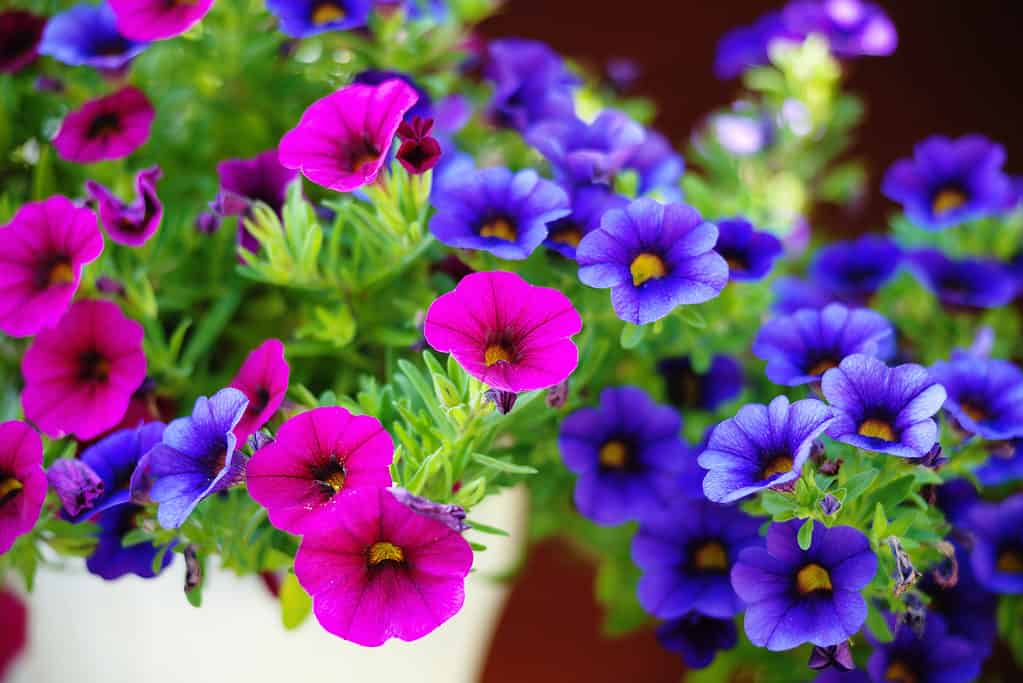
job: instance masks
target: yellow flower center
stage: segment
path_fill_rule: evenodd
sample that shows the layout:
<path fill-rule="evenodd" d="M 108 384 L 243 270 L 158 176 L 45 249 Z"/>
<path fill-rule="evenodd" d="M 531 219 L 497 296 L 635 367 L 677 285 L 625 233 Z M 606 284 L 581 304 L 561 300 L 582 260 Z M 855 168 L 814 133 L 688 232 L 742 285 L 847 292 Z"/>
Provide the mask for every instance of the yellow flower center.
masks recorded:
<path fill-rule="evenodd" d="M 917 676 L 901 662 L 897 660 L 889 665 L 885 672 L 885 681 L 889 681 L 895 683 L 917 683 Z"/>
<path fill-rule="evenodd" d="M 649 280 L 662 278 L 666 273 L 666 267 L 662 259 L 657 255 L 647 252 L 643 252 L 634 258 L 630 266 L 630 271 L 633 281 L 634 286 L 640 286 Z"/>
<path fill-rule="evenodd" d="M 693 554 L 692 560 L 696 569 L 703 571 L 720 570 L 728 569 L 727 553 L 724 547 L 719 543 L 715 541 L 710 541 L 700 545 Z"/>
<path fill-rule="evenodd" d="M 15 498 L 24 487 L 22 482 L 12 476 L 0 477 L 0 505 L 1 505 Z"/>
<path fill-rule="evenodd" d="M 977 422 L 981 422 L 985 420 L 987 416 L 986 411 L 982 408 L 974 404 L 967 402 L 963 402 L 961 405 L 961 410 L 972 419 Z"/>
<path fill-rule="evenodd" d="M 858 434 L 866 437 L 879 439 L 891 442 L 896 440 L 894 430 L 889 422 L 874 418 L 870 418 L 863 421 L 858 428 Z"/>
<path fill-rule="evenodd" d="M 311 17 L 312 22 L 317 26 L 344 19 L 346 15 L 344 10 L 337 5 L 329 2 L 322 2 L 314 7 Z"/>
<path fill-rule="evenodd" d="M 798 571 L 796 579 L 797 587 L 800 594 L 805 595 L 817 591 L 829 591 L 833 588 L 828 571 L 821 566 L 815 563 L 809 563 Z"/>
<path fill-rule="evenodd" d="M 555 233 L 551 234 L 550 238 L 554 243 L 565 244 L 574 247 L 578 246 L 582 238 L 581 230 L 575 226 L 563 229 Z"/>
<path fill-rule="evenodd" d="M 498 343 L 488 345 L 485 351 L 484 360 L 487 367 L 503 362 L 507 363 L 512 361 L 514 356 L 512 350 L 503 344 Z"/>
<path fill-rule="evenodd" d="M 369 566 L 377 566 L 385 562 L 389 562 L 399 564 L 404 562 L 405 558 L 402 548 L 389 542 L 381 541 L 373 544 L 367 551 L 367 559 Z"/>
<path fill-rule="evenodd" d="M 334 491 L 335 493 L 344 488 L 346 477 L 344 470 L 339 468 L 327 475 L 323 482 L 330 486 Z"/>
<path fill-rule="evenodd" d="M 761 476 L 764 481 L 779 474 L 787 473 L 793 469 L 793 462 L 792 458 L 786 455 L 782 455 L 774 458 L 770 461 L 764 469 Z"/>
<path fill-rule="evenodd" d="M 506 219 L 500 217 L 489 221 L 480 228 L 479 235 L 485 237 L 492 237 L 512 242 L 517 238 L 517 232 L 513 224 Z"/>
<path fill-rule="evenodd" d="M 47 276 L 47 284 L 50 286 L 55 286 L 72 283 L 74 280 L 74 274 L 70 263 L 66 261 L 61 260 L 52 265 L 49 270 Z"/>
<path fill-rule="evenodd" d="M 960 190 L 953 188 L 948 188 L 940 191 L 934 198 L 932 204 L 933 214 L 940 215 L 956 209 L 964 205 L 968 199 L 966 195 Z"/>
<path fill-rule="evenodd" d="M 821 376 L 828 370 L 838 366 L 838 363 L 831 359 L 822 359 L 814 364 L 808 371 L 807 375 L 817 376 Z"/>
<path fill-rule="evenodd" d="M 600 448 L 599 455 L 599 461 L 602 466 L 613 468 L 620 468 L 624 467 L 628 459 L 628 450 L 626 446 L 623 442 L 617 440 L 613 440 L 606 443 Z"/>
<path fill-rule="evenodd" d="M 1012 550 L 1006 550 L 999 554 L 996 567 L 999 572 L 1015 574 L 1023 573 L 1023 558 L 1019 553 Z M 1 494 L 3 489 L 0 489 Z"/>

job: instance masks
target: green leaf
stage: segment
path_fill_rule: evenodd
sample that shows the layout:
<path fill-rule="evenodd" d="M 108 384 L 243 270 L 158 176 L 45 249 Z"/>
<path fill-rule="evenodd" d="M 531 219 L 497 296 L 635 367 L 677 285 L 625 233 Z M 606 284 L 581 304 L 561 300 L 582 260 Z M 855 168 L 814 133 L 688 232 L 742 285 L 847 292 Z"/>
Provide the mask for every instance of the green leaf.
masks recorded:
<path fill-rule="evenodd" d="M 132 529 L 125 534 L 120 541 L 123 548 L 127 548 L 132 546 L 141 544 L 152 540 L 152 535 L 144 529 Z"/>
<path fill-rule="evenodd" d="M 312 600 L 299 583 L 295 575 L 289 572 L 285 577 L 281 585 L 279 595 L 281 607 L 281 616 L 284 627 L 290 631 L 298 627 L 310 616 L 312 605 Z"/>
<path fill-rule="evenodd" d="M 499 528 L 490 526 L 470 519 L 466 519 L 466 523 L 475 531 L 482 533 L 490 534 L 500 536 L 509 536 L 509 533 Z"/>
<path fill-rule="evenodd" d="M 470 457 L 477 463 L 495 470 L 511 474 L 529 475 L 535 474 L 539 471 L 531 466 L 519 465 L 511 462 L 498 459 L 482 454 L 473 452 Z"/>
<path fill-rule="evenodd" d="M 867 628 L 877 641 L 883 643 L 892 642 L 893 636 L 886 620 L 882 613 L 874 606 L 871 601 L 868 601 L 868 612 L 866 622 Z"/>
<path fill-rule="evenodd" d="M 847 492 L 846 499 L 854 502 L 863 492 L 867 490 L 879 474 L 878 470 L 873 469 L 869 469 L 851 477 L 846 481 L 845 486 Z"/>
<path fill-rule="evenodd" d="M 620 345 L 625 349 L 632 349 L 637 347 L 642 341 L 646 334 L 647 326 L 627 324 L 623 328 L 620 335 Z"/>
<path fill-rule="evenodd" d="M 692 306 L 679 306 L 679 316 L 682 321 L 692 327 L 699 329 L 703 329 L 707 327 L 707 322 L 702 313 Z"/>
<path fill-rule="evenodd" d="M 814 526 L 814 520 L 811 518 L 807 518 L 800 528 L 797 535 L 797 541 L 800 548 L 804 551 L 809 549 L 812 543 L 812 538 Z"/>
<path fill-rule="evenodd" d="M 899 477 L 873 492 L 872 498 L 886 509 L 893 509 L 904 501 L 914 486 L 916 479 L 915 474 L 907 474 Z"/>
<path fill-rule="evenodd" d="M 190 605 L 196 608 L 201 607 L 202 601 L 202 588 L 201 585 L 185 593 L 186 598 Z"/>
<path fill-rule="evenodd" d="M 761 498 L 761 502 L 765 511 L 773 516 L 779 514 L 793 511 L 798 509 L 798 504 L 792 496 L 786 495 L 773 490 L 767 490 L 762 493 Z"/>
<path fill-rule="evenodd" d="M 887 527 L 887 518 L 883 507 L 880 502 L 877 502 L 874 509 L 872 525 L 872 532 L 875 538 L 879 539 L 886 533 Z"/>

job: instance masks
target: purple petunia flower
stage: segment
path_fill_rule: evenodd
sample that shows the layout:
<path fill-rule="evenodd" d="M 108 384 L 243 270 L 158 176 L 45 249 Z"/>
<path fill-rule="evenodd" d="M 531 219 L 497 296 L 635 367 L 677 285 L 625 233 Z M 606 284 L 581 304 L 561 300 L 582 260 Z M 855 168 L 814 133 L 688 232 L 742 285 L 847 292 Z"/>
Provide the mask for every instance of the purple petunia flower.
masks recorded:
<path fill-rule="evenodd" d="M 494 92 L 491 102 L 493 116 L 499 124 L 523 130 L 543 120 L 560 118 L 574 115 L 573 91 L 580 81 L 565 66 L 562 58 L 544 43 L 516 38 L 506 38 L 491 42 L 488 47 L 488 60 L 485 66 L 485 77 L 494 83 Z"/>
<path fill-rule="evenodd" d="M 579 409 L 565 418 L 559 431 L 558 446 L 565 466 L 578 475 L 574 492 L 575 505 L 584 516 L 601 525 L 614 525 L 655 513 L 678 493 L 678 481 L 686 465 L 687 447 L 680 438 L 681 418 L 671 407 L 658 405 L 641 389 L 629 386 L 603 389 L 598 407 Z"/>
<path fill-rule="evenodd" d="M 758 531 L 761 520 L 747 515 L 734 507 L 725 507 L 704 501 L 690 502 L 677 502 L 660 512 L 648 514 L 641 518 L 639 529 L 632 543 L 632 559 L 643 572 L 637 588 L 637 598 L 647 612 L 664 619 L 679 618 L 691 612 L 722 619 L 733 617 L 744 607 L 730 584 L 729 572 L 744 548 L 760 544 Z"/>
<path fill-rule="evenodd" d="M 736 107 L 734 113 L 718 114 L 711 119 L 710 124 L 716 140 L 721 147 L 735 156 L 751 156 L 757 154 L 771 144 L 775 134 L 775 125 L 770 117 L 759 115 L 754 111 L 746 112 Z"/>
<path fill-rule="evenodd" d="M 930 369 L 931 376 L 945 387 L 948 395 L 944 408 L 966 432 L 991 440 L 1002 440 L 1023 436 L 1023 371 L 1010 361 L 978 357 L 970 354 L 953 352 L 951 361 L 935 363 Z"/>
<path fill-rule="evenodd" d="M 1023 480 L 1023 439 L 1016 439 L 1001 448 L 995 450 L 982 465 L 974 471 L 978 479 L 984 486 L 995 486 L 1005 483 Z"/>
<path fill-rule="evenodd" d="M 37 433 L 23 421 L 0 422 L 0 554 L 7 552 L 17 538 L 32 530 L 40 515 L 47 491 L 47 479 L 42 467 L 43 457 L 42 443 Z"/>
<path fill-rule="evenodd" d="M 624 162 L 624 169 L 634 171 L 638 174 L 639 182 L 637 190 L 640 195 L 651 193 L 666 201 L 681 201 L 682 196 L 678 185 L 685 168 L 683 157 L 676 152 L 668 140 L 661 134 L 651 129 L 646 129 L 644 137 Z"/>
<path fill-rule="evenodd" d="M 611 184 L 614 178 L 644 139 L 645 134 L 642 126 L 620 111 L 604 110 L 593 122 L 588 124 L 574 117 L 541 121 L 530 129 L 526 135 L 527 141 L 539 150 L 551 164 L 557 180 L 566 187 L 596 183 Z"/>
<path fill-rule="evenodd" d="M 658 627 L 656 633 L 659 643 L 667 650 L 679 653 L 688 669 L 701 669 L 709 666 L 718 651 L 730 650 L 738 643 L 737 630 L 733 619 L 719 619 L 705 616 L 695 612 L 691 612 L 683 616 L 663 623 Z"/>
<path fill-rule="evenodd" d="M 548 236 L 547 224 L 570 213 L 568 197 L 559 186 L 538 176 L 534 170 L 529 169 L 513 173 L 505 168 L 496 167 L 481 170 L 447 182 L 431 199 L 437 211 L 430 222 L 430 230 L 439 241 L 452 247 L 482 249 L 504 259 L 526 259 Z"/>
<path fill-rule="evenodd" d="M 935 570 L 927 573 L 917 584 L 918 588 L 930 597 L 929 607 L 943 617 L 949 635 L 960 637 L 972 643 L 975 647 L 986 655 L 993 647 L 997 634 L 996 612 L 999 598 L 981 586 L 973 573 L 968 552 L 957 545 L 955 549 L 956 581 L 953 586 L 943 586 L 934 578 Z"/>
<path fill-rule="evenodd" d="M 0 73 L 16 73 L 37 59 L 39 44 L 48 19 L 20 9 L 11 9 L 0 12 Z"/>
<path fill-rule="evenodd" d="M 124 158 L 134 152 L 148 140 L 155 112 L 150 102 L 142 91 L 132 86 L 127 86 L 112 94 L 89 101 L 65 117 L 53 141 L 54 146 L 62 159 L 78 163 L 90 163 L 103 160 Z"/>
<path fill-rule="evenodd" d="M 99 514 L 97 522 L 100 529 L 97 546 L 86 560 L 86 566 L 89 572 L 109 581 L 130 574 L 146 579 L 155 577 L 170 565 L 174 558 L 174 553 L 169 551 L 163 553 L 159 571 L 153 572 L 153 562 L 161 549 L 146 541 L 128 546 L 123 546 L 123 539 L 127 533 L 137 528 L 136 518 L 144 512 L 144 508 L 129 503 Z"/>
<path fill-rule="evenodd" d="M 1023 594 L 1023 494 L 1016 494 L 998 504 L 982 503 L 972 506 L 967 514 L 965 524 L 973 534 L 974 543 L 971 553 L 971 565 L 977 581 L 988 590 L 1001 594 Z"/>
<path fill-rule="evenodd" d="M 882 186 L 883 193 L 889 198 L 901 204 L 910 220 L 921 227 L 930 230 L 939 230 L 974 219 L 1004 213 L 1006 198 L 1012 194 L 1012 182 L 1002 169 L 1006 156 L 1004 148 L 980 135 L 968 135 L 955 140 L 940 136 L 931 137 L 915 147 L 913 158 L 896 161 L 887 171 Z"/>
<path fill-rule="evenodd" d="M 23 356 L 21 369 L 25 380 L 22 401 L 25 416 L 49 437 L 58 439 L 70 433 L 80 440 L 92 439 L 118 424 L 124 416 L 133 394 L 145 378 L 147 365 L 142 346 L 144 328 L 138 323 L 128 319 L 113 302 L 93 300 L 76 301 L 55 327 L 39 332 Z"/>
<path fill-rule="evenodd" d="M 752 346 L 753 354 L 767 362 L 766 375 L 775 384 L 791 386 L 818 382 L 826 371 L 837 366 L 847 356 L 858 353 L 886 359 L 892 354 L 893 328 L 886 318 L 870 309 L 851 309 L 839 303 L 831 303 L 821 310 L 803 309 L 789 315 L 771 319 L 762 326 Z"/>
<path fill-rule="evenodd" d="M 827 429 L 828 435 L 837 440 L 865 450 L 879 452 L 906 458 L 917 458 L 925 456 L 937 440 L 937 425 L 932 418 L 946 399 L 946 389 L 932 379 L 924 367 L 913 364 L 905 364 L 890 368 L 881 360 L 862 354 L 854 354 L 843 359 L 838 367 L 828 370 L 822 378 L 822 392 L 834 410 L 836 418 Z"/>
<path fill-rule="evenodd" d="M 365 26 L 373 5 L 370 0 L 267 0 L 267 9 L 281 21 L 281 32 L 295 38 L 302 38 L 330 31 L 348 30 Z"/>
<path fill-rule="evenodd" d="M 285 422 L 278 431 L 274 441 L 259 449 L 250 460 L 247 469 L 247 480 L 249 491 L 253 498 L 267 509 L 271 522 L 278 528 L 293 533 L 301 533 L 325 514 L 330 515 L 360 489 L 386 487 L 392 483 L 389 468 L 393 458 L 394 447 L 390 437 L 377 419 L 367 416 L 354 416 L 341 407 L 321 407 L 298 415 Z"/>
<path fill-rule="evenodd" d="M 276 339 L 268 339 L 249 354 L 229 386 L 243 392 L 248 400 L 248 405 L 244 414 L 233 431 L 239 443 L 244 443 L 248 436 L 262 427 L 274 414 L 280 406 L 288 389 L 290 370 L 285 358 L 285 348 L 283 343 Z"/>
<path fill-rule="evenodd" d="M 309 180 L 324 187 L 341 192 L 349 192 L 374 181 L 392 145 L 393 139 L 404 115 L 418 101 L 415 91 L 402 80 L 394 79 L 376 86 L 357 84 L 350 85 L 316 101 L 306 109 L 296 127 L 283 136 L 278 147 L 280 163 L 287 168 L 300 170 Z"/>
<path fill-rule="evenodd" d="M 719 219 L 716 223 L 719 233 L 717 242 L 714 248 L 727 262 L 729 269 L 729 278 L 733 280 L 748 281 L 759 280 L 768 274 L 772 267 L 776 258 L 780 256 L 783 250 L 781 242 L 771 233 L 756 230 L 752 223 L 743 218 Z"/>
<path fill-rule="evenodd" d="M 379 646 L 392 637 L 411 642 L 427 635 L 458 612 L 464 601 L 464 580 L 472 565 L 473 553 L 467 541 L 459 534 L 438 521 L 417 513 L 402 505 L 386 488 L 366 488 L 353 493 L 343 510 L 337 509 L 306 530 L 295 558 L 295 573 L 301 585 L 312 596 L 314 614 L 322 626 L 330 633 L 363 646 Z"/>
<path fill-rule="evenodd" d="M 571 196 L 571 213 L 565 217 L 559 218 L 547 224 L 548 235 L 544 245 L 567 258 L 575 259 L 577 248 L 583 237 L 599 228 L 603 214 L 612 209 L 621 209 L 628 205 L 629 200 L 615 193 L 604 185 L 594 184 L 579 187 L 574 189 Z"/>
<path fill-rule="evenodd" d="M 409 123 L 417 116 L 423 119 L 429 119 L 434 118 L 433 103 L 430 94 L 407 74 L 402 72 L 376 69 L 370 69 L 359 72 L 353 79 L 354 83 L 370 85 L 378 85 L 393 79 L 401 80 L 414 89 L 418 97 L 416 103 L 405 113 L 404 120 Z"/>
<path fill-rule="evenodd" d="M 734 29 L 727 33 L 719 40 L 716 50 L 714 66 L 714 74 L 721 79 L 730 79 L 738 76 L 748 68 L 769 63 L 769 48 L 772 42 L 779 40 L 797 41 L 802 37 L 788 30 L 784 21 L 782 12 L 772 12 L 761 17 L 753 25 Z"/>
<path fill-rule="evenodd" d="M 162 176 L 162 171 L 158 165 L 140 171 L 136 174 L 135 183 L 137 200 L 129 205 L 123 202 L 104 186 L 93 180 L 86 180 L 86 192 L 98 205 L 99 216 L 106 231 L 111 240 L 119 244 L 136 247 L 141 246 L 157 231 L 163 216 L 163 206 L 156 192 L 155 184 Z"/>
<path fill-rule="evenodd" d="M 728 270 L 725 260 L 712 249 L 718 237 L 717 227 L 703 220 L 694 208 L 681 204 L 663 205 L 651 199 L 638 199 L 624 209 L 605 212 L 600 228 L 584 237 L 577 250 L 580 280 L 586 285 L 597 288 L 612 288 L 612 306 L 620 319 L 638 325 L 656 321 L 666 316 L 679 305 L 701 303 L 718 296 L 727 282 Z"/>
<path fill-rule="evenodd" d="M 117 25 L 120 32 L 125 36 L 135 40 L 162 40 L 180 35 L 202 20 L 213 5 L 214 0 L 190 0 L 186 1 L 148 0 L 107 0 L 117 17 Z"/>
<path fill-rule="evenodd" d="M 570 338 L 581 330 L 582 321 L 571 301 L 556 289 L 533 286 L 514 273 L 497 271 L 474 273 L 462 278 L 455 290 L 435 299 L 427 312 L 424 327 L 425 338 L 433 349 L 451 354 L 469 374 L 495 389 L 512 392 L 521 392 L 547 388 L 563 381 L 574 371 L 578 363 L 578 350 Z"/>
<path fill-rule="evenodd" d="M 103 495 L 105 485 L 103 481 L 88 464 L 77 458 L 60 458 L 46 470 L 48 482 L 58 496 L 65 512 L 72 517 L 95 506 L 95 501 Z"/>
<path fill-rule="evenodd" d="M 158 505 L 157 518 L 161 526 L 168 529 L 180 527 L 198 504 L 208 496 L 226 489 L 244 478 L 246 462 L 244 454 L 236 448 L 237 440 L 233 431 L 245 412 L 249 401 L 242 392 L 232 388 L 225 388 L 208 398 L 201 395 L 196 401 L 191 416 L 173 420 L 165 429 L 162 442 L 156 445 L 138 466 L 152 479 L 148 497 Z M 143 498 L 142 492 L 133 487 L 132 498 L 138 500 Z"/>
<path fill-rule="evenodd" d="M 787 30 L 797 35 L 806 36 L 813 34 L 821 35 L 828 40 L 830 50 L 839 57 L 878 56 L 889 56 L 897 48 L 898 38 L 894 24 L 881 7 L 865 0 L 796 0 L 789 3 L 783 11 L 783 19 Z"/>
<path fill-rule="evenodd" d="M 980 672 L 981 662 L 980 652 L 965 639 L 949 635 L 944 621 L 940 615 L 932 611 L 927 614 L 923 632 L 920 636 L 906 624 L 898 624 L 894 617 L 887 618 L 895 633 L 895 639 L 889 643 L 877 643 L 866 667 L 873 681 L 918 681 L 922 683 L 958 683 L 975 680 Z"/>
<path fill-rule="evenodd" d="M 270 149 L 250 158 L 232 158 L 217 163 L 217 171 L 220 183 L 219 191 L 214 206 L 218 215 L 246 215 L 254 202 L 263 202 L 280 216 L 286 199 L 288 187 L 298 175 L 298 171 L 284 167 L 279 160 L 277 149 Z"/>
<path fill-rule="evenodd" d="M 148 47 L 148 43 L 130 40 L 118 32 L 116 15 L 107 3 L 98 5 L 80 4 L 52 17 L 47 24 L 39 48 L 40 53 L 72 66 L 87 65 L 98 69 L 113 71 L 123 68 Z"/>
<path fill-rule="evenodd" d="M 866 235 L 854 241 L 834 242 L 819 250 L 810 268 L 813 282 L 826 288 L 830 293 L 847 302 L 862 304 L 894 275 L 899 266 L 902 254 L 898 246 L 889 238 L 876 235 Z"/>
<path fill-rule="evenodd" d="M 804 464 L 809 457 L 814 441 L 834 422 L 832 412 L 822 401 L 807 399 L 790 403 L 786 396 L 778 396 L 767 406 L 760 404 L 745 405 L 734 417 L 719 423 L 713 430 L 705 450 L 698 457 L 699 465 L 708 471 L 703 482 L 703 490 L 709 500 L 719 503 L 729 503 L 763 490 L 796 481 L 800 475 Z"/>
<path fill-rule="evenodd" d="M 67 197 L 55 196 L 39 202 L 32 202 L 20 207 L 8 224 L 0 229 L 0 296 L 0 332 L 17 337 L 30 336 L 56 324 L 65 313 L 80 282 L 83 267 L 97 258 L 103 250 L 103 239 L 93 213 L 87 209 L 76 207 Z"/>
<path fill-rule="evenodd" d="M 808 642 L 820 646 L 836 645 L 853 636 L 867 619 L 867 605 L 860 592 L 873 578 L 877 570 L 877 559 L 866 536 L 856 528 L 845 526 L 827 527 L 815 520 L 810 548 L 804 551 L 798 545 L 797 536 L 802 520 L 771 524 L 767 534 L 766 548 L 754 547 L 743 550 L 731 572 L 732 587 L 747 606 L 744 624 L 746 633 L 753 644 L 774 651 L 787 650 Z"/>
<path fill-rule="evenodd" d="M 739 395 L 743 387 L 744 377 L 741 363 L 733 357 L 725 355 L 716 355 L 711 360 L 710 366 L 706 372 L 700 373 L 693 368 L 691 360 L 688 356 L 665 357 L 657 362 L 657 370 L 664 380 L 668 399 L 670 403 L 683 409 L 713 411 L 723 404 Z"/>
<path fill-rule="evenodd" d="M 805 308 L 818 310 L 839 299 L 817 284 L 793 276 L 783 276 L 776 279 L 772 284 L 772 290 L 774 294 L 773 310 L 779 314 L 788 315 Z"/>
<path fill-rule="evenodd" d="M 997 261 L 986 259 L 972 259 L 952 260 L 936 249 L 921 249 L 909 254 L 908 261 L 911 269 L 921 283 L 934 294 L 943 305 L 960 309 L 997 308 L 1011 302 L 1019 289 L 1016 280 L 1004 265 Z"/>

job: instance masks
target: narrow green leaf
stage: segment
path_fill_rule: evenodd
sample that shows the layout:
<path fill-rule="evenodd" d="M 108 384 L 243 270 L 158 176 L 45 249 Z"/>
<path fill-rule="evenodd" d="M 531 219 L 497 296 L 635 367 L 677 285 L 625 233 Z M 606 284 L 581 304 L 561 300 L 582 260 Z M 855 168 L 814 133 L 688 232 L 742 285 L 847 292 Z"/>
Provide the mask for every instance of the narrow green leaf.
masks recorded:
<path fill-rule="evenodd" d="M 642 341 L 646 334 L 647 326 L 626 324 L 621 331 L 620 340 L 620 345 L 625 349 L 632 349 L 638 346 Z"/>
<path fill-rule="evenodd" d="M 151 541 L 152 537 L 150 533 L 143 529 L 132 529 L 125 534 L 121 540 L 121 545 L 125 548 Z"/>
<path fill-rule="evenodd" d="M 282 582 L 279 593 L 281 608 L 281 616 L 284 627 L 289 630 L 297 628 L 307 619 L 311 612 L 312 604 L 310 596 L 304 591 L 294 574 L 289 572 Z"/>
<path fill-rule="evenodd" d="M 470 456 L 474 461 L 484 466 L 489 467 L 495 470 L 511 474 L 517 474 L 526 475 L 535 474 L 539 471 L 530 466 L 520 465 L 510 462 L 498 459 L 482 454 L 473 452 Z"/>
<path fill-rule="evenodd" d="M 872 532 L 876 538 L 880 539 L 887 532 L 887 518 L 883 507 L 880 502 L 877 502 L 874 509 L 872 525 Z"/>
<path fill-rule="evenodd" d="M 509 536 L 508 532 L 500 528 L 494 527 L 472 520 L 466 519 L 466 523 L 475 531 L 488 534 L 500 536 Z"/>

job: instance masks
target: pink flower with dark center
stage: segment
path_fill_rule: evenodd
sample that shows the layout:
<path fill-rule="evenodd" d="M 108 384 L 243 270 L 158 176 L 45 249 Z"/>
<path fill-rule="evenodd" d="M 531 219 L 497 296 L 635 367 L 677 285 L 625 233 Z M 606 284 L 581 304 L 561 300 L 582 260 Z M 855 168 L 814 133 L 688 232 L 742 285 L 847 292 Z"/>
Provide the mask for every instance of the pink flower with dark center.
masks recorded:
<path fill-rule="evenodd" d="M 0 229 L 0 331 L 15 337 L 30 336 L 57 323 L 66 310 L 79 284 L 83 266 L 97 258 L 103 250 L 103 240 L 93 213 L 87 209 L 77 208 L 68 198 L 58 195 L 39 202 L 28 203 L 17 211 L 10 223 Z"/>
<path fill-rule="evenodd" d="M 284 356 L 285 348 L 282 342 L 276 339 L 268 339 L 249 354 L 229 386 L 238 389 L 244 393 L 249 402 L 246 410 L 241 419 L 234 429 L 238 442 L 244 444 L 249 435 L 262 427 L 270 419 L 280 406 L 287 391 L 289 379 L 289 367 Z"/>
<path fill-rule="evenodd" d="M 434 301 L 427 313 L 424 332 L 427 342 L 438 351 L 451 353 L 467 372 L 491 387 L 505 391 L 518 392 L 547 388 L 563 381 L 574 371 L 578 362 L 578 351 L 570 337 L 581 330 L 582 320 L 568 297 L 556 290 L 531 285 L 514 273 L 497 271 L 471 274 L 463 278 L 455 289 Z"/>
<path fill-rule="evenodd" d="M 414 512 L 397 501 L 386 488 L 355 491 L 343 506 L 319 518 L 317 524 L 307 529 L 295 559 L 295 573 L 300 583 L 312 597 L 315 617 L 328 632 L 363 646 L 379 646 L 392 637 L 407 641 L 417 640 L 431 632 L 458 612 L 464 601 L 464 580 L 472 565 L 473 554 L 467 541 L 458 533 L 438 521 Z"/>
<path fill-rule="evenodd" d="M 125 317 L 116 304 L 107 301 L 82 300 L 75 302 L 56 327 L 40 332 L 24 354 L 22 365 L 25 387 L 21 398 L 26 418 L 37 425 L 44 434 L 53 438 L 60 438 L 70 433 L 80 440 L 89 440 L 115 425 L 123 418 L 133 394 L 145 378 L 147 363 L 142 349 L 143 329 L 140 324 Z"/>
<path fill-rule="evenodd" d="M 36 432 L 23 422 L 9 421 L 0 424 L 0 554 L 5 553 L 19 536 L 31 531 L 39 517 L 47 490 L 47 480 L 42 465 L 43 452 L 41 440 Z"/>
<path fill-rule="evenodd" d="M 378 85 L 352 84 L 315 102 L 303 114 L 297 126 L 284 135 L 279 146 L 279 161 L 287 168 L 298 169 L 312 182 L 340 192 L 348 192 L 374 181 L 384 161 L 403 116 L 417 102 L 418 96 L 414 89 L 402 80 L 392 79 Z"/>
<path fill-rule="evenodd" d="M 321 407 L 298 415 L 285 422 L 277 432 L 276 439 L 256 452 L 248 463 L 247 482 L 250 495 L 267 509 L 270 521 L 280 529 L 293 533 L 303 533 L 305 529 L 316 525 L 320 517 L 342 507 L 348 509 L 348 498 L 363 489 L 385 487 L 391 484 L 390 467 L 394 449 L 391 439 L 378 420 L 368 416 L 354 416 L 341 407 Z"/>
<path fill-rule="evenodd" d="M 93 200 L 97 202 L 99 215 L 110 239 L 119 244 L 135 247 L 143 245 L 156 231 L 163 217 L 163 206 L 157 195 L 155 185 L 162 176 L 162 171 L 158 165 L 140 171 L 136 174 L 135 183 L 137 199 L 130 205 L 123 202 L 109 190 L 98 182 L 91 180 L 86 181 L 86 191 Z"/>
<path fill-rule="evenodd" d="M 171 38 L 183 33 L 201 20 L 212 7 L 214 0 L 108 0 L 117 18 L 117 27 L 119 32 L 129 39 L 147 41 Z"/>
<path fill-rule="evenodd" d="M 90 163 L 107 159 L 119 159 L 131 154 L 148 140 L 155 111 L 144 93 L 136 87 L 127 86 L 112 94 L 89 101 L 65 117 L 53 142 L 61 158 L 78 163 Z"/>

